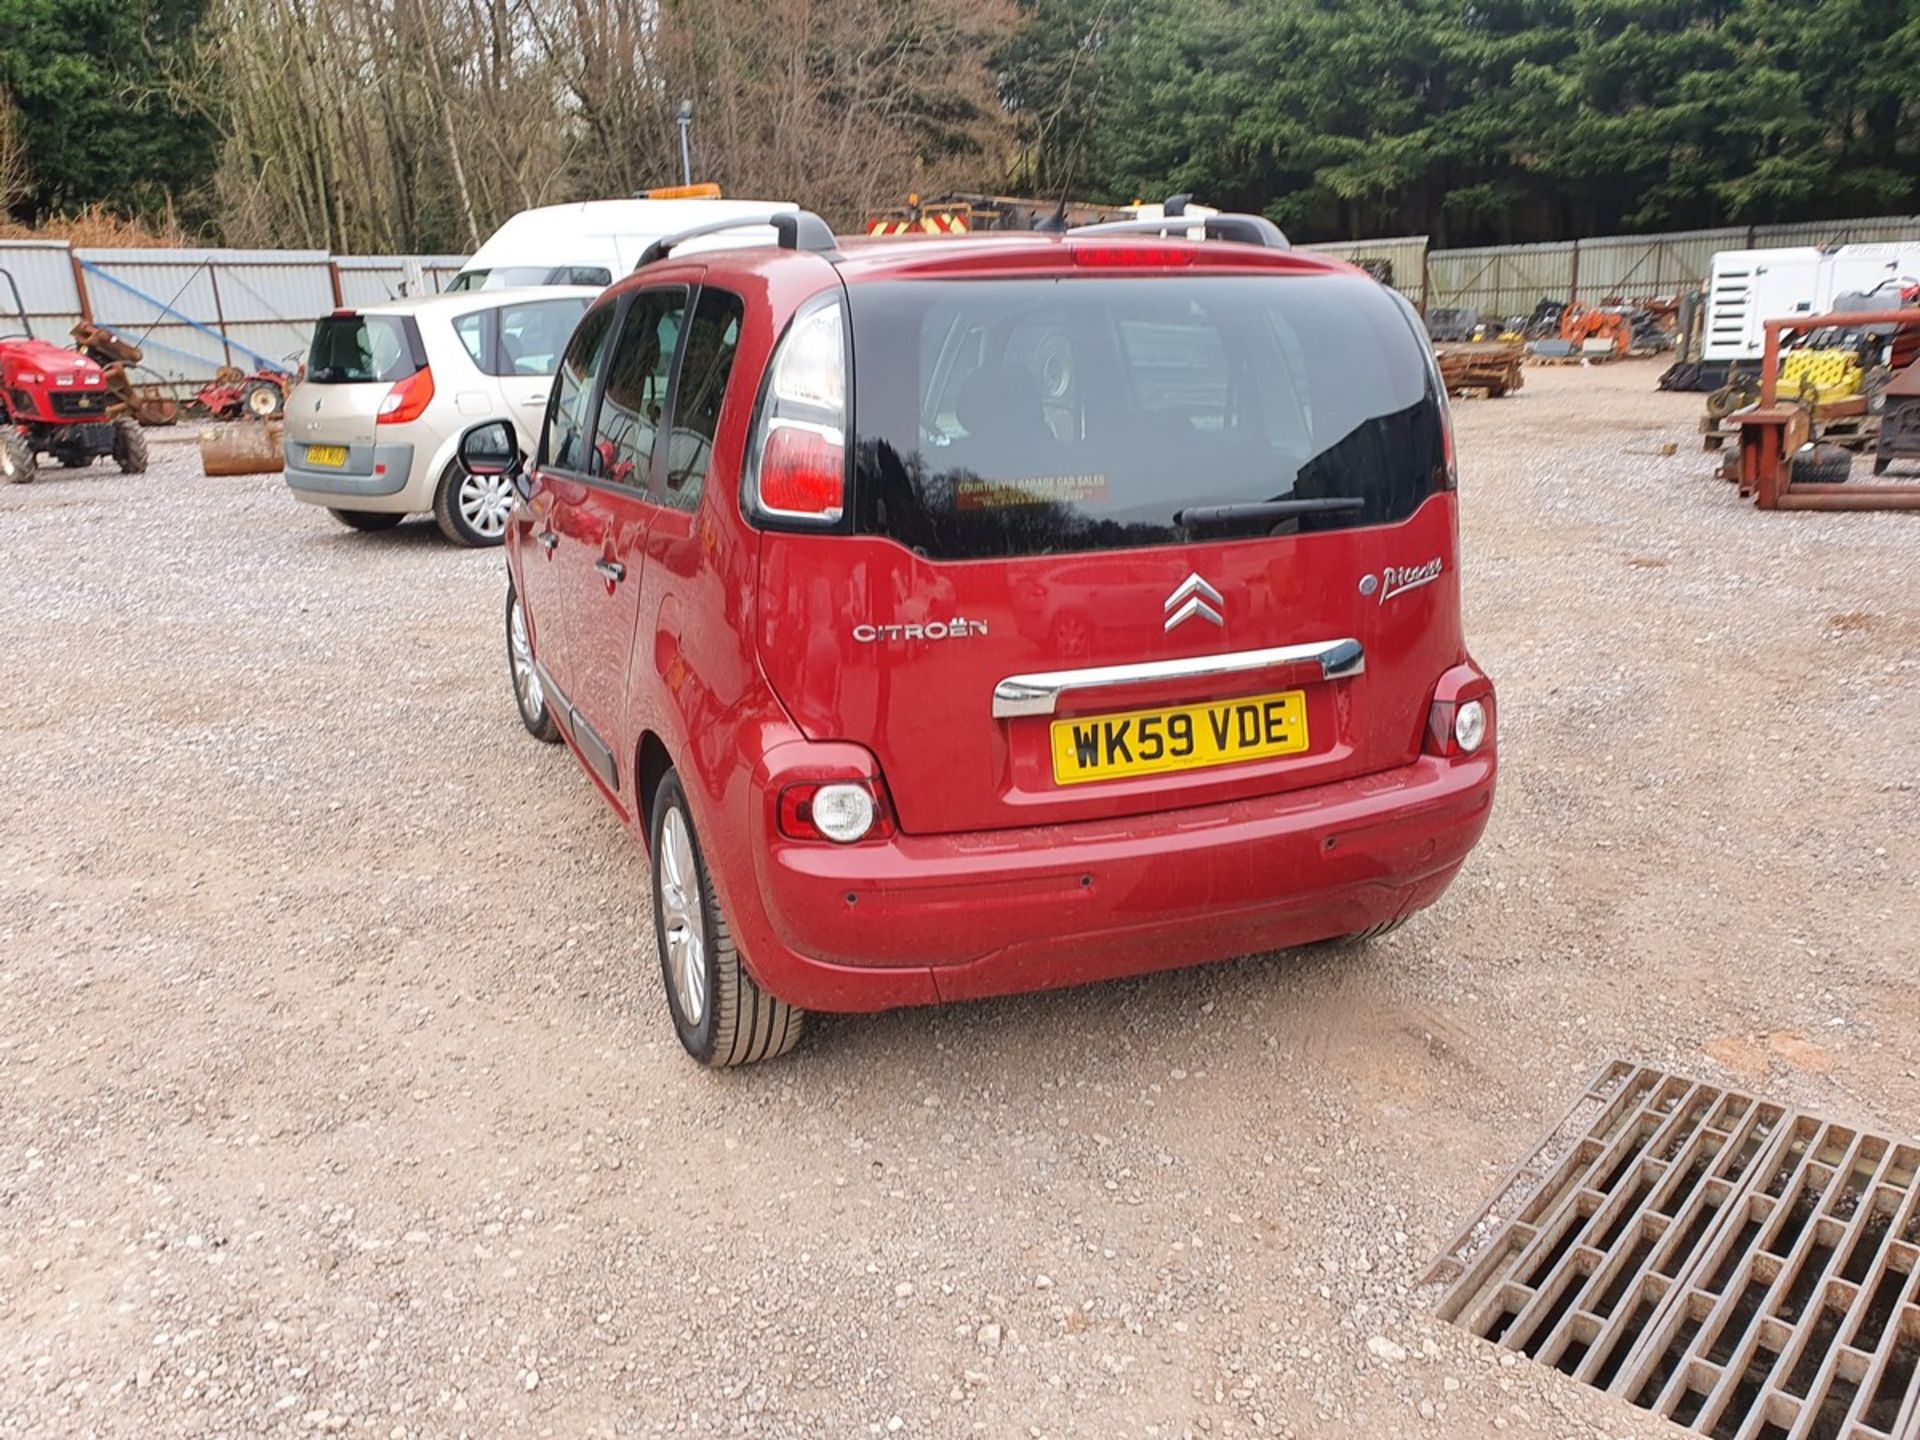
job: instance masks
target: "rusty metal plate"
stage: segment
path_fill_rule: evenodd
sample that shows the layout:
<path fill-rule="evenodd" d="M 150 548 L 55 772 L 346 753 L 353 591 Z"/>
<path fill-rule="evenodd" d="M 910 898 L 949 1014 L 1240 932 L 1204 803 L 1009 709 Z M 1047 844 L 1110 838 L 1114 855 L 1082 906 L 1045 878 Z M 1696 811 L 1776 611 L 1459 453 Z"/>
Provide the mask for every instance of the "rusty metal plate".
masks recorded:
<path fill-rule="evenodd" d="M 1432 1266 L 1426 1283 L 1447 1285 L 1436 1313 L 1489 1341 L 1554 1366 L 1569 1376 L 1720 1440 L 1920 1440 L 1920 1143 L 1896 1141 L 1735 1091 L 1617 1061 L 1603 1070 L 1562 1121 Z"/>

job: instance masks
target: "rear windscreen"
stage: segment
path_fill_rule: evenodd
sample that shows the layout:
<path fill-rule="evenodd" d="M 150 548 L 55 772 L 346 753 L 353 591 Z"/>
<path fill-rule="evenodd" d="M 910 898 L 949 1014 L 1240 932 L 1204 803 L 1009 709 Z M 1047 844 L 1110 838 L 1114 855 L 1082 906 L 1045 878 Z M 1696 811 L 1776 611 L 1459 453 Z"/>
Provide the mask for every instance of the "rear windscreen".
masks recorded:
<path fill-rule="evenodd" d="M 309 384 L 394 383 L 412 376 L 420 365 L 407 322 L 400 317 L 376 315 L 329 316 L 317 321 L 309 354 L 306 378 Z"/>
<path fill-rule="evenodd" d="M 1391 292 L 1360 276 L 1182 276 L 882 282 L 849 286 L 855 377 L 855 525 L 861 532 L 887 535 L 929 557 L 953 559 L 1121 548 L 1385 524 L 1406 518 L 1445 478 L 1443 419 L 1423 344 Z M 1332 502 L 1294 515 L 1220 513 L 1215 507 L 1293 500 Z"/>

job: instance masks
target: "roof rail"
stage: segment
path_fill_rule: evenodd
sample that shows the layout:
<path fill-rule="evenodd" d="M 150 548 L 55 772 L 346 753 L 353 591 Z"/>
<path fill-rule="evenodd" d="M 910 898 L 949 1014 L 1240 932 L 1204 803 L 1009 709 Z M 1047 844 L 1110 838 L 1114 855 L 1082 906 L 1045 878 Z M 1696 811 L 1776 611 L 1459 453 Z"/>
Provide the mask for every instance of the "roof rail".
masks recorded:
<path fill-rule="evenodd" d="M 1077 227 L 1069 231 L 1069 235 L 1128 234 L 1148 234 L 1178 238 L 1195 230 L 1201 230 L 1204 238 L 1233 241 L 1278 249 L 1291 249 L 1290 241 L 1278 227 L 1261 215 L 1218 213 L 1202 217 L 1170 213 L 1164 218 L 1104 222 Z"/>
<path fill-rule="evenodd" d="M 776 231 L 776 243 L 781 249 L 809 251 L 834 261 L 839 258 L 835 237 L 830 227 L 816 214 L 803 210 L 770 210 L 764 213 L 708 222 L 654 240 L 642 252 L 634 267 L 636 271 L 669 256 L 673 250 L 691 239 L 733 230 L 770 226 Z"/>

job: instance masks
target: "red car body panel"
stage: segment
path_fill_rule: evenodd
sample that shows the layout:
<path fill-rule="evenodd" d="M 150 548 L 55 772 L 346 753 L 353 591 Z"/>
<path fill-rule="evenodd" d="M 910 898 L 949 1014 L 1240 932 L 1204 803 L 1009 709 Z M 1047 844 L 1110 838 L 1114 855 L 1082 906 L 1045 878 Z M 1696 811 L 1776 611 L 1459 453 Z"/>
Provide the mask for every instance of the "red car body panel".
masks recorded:
<path fill-rule="evenodd" d="M 1059 239 L 998 236 L 977 242 L 849 244 L 839 266 L 807 253 L 743 249 L 654 264 L 609 291 L 599 306 L 646 288 L 712 283 L 746 303 L 703 496 L 691 513 L 536 465 L 507 534 L 506 557 L 541 662 L 614 757 L 611 778 L 584 737 L 561 729 L 585 769 L 644 845 L 644 789 L 662 755 L 682 777 L 714 886 L 750 971 L 768 992 L 806 1009 L 864 1011 L 1057 986 L 1282 947 L 1384 925 L 1438 899 L 1485 828 L 1495 784 L 1495 734 L 1473 755 L 1436 755 L 1424 741 L 1434 700 L 1493 699 L 1461 636 L 1454 493 L 1437 492 L 1402 523 L 1255 540 L 962 562 L 924 560 L 886 537 L 757 529 L 739 489 L 764 376 L 785 326 L 814 295 L 876 278 L 1062 270 Z M 994 685 L 1012 675 L 1352 638 L 1365 647 L 1365 672 L 1332 681 L 1304 679 L 1310 752 L 1158 777 L 1056 787 L 1049 774 L 1047 716 L 993 717 Z M 791 782 L 878 776 L 897 811 L 897 834 L 849 845 L 786 840 L 774 820 L 778 792 Z M 1060 717 L 1274 690 L 1271 676 L 1078 693 L 1061 701 Z M 1190 246 L 1208 268 L 1293 277 L 1358 273 L 1334 260 L 1211 243 Z M 1161 600 L 1193 572 L 1220 591 L 1227 625 L 1165 628 Z M 925 626 L 958 617 L 985 625 L 977 639 L 858 640 L 854 627 Z M 1389 596 L 1360 582 L 1436 559 L 1436 579 Z M 599 560 L 625 567 L 616 583 L 593 567 Z"/>
<path fill-rule="evenodd" d="M 1433 583 L 1377 603 L 1356 603 L 1359 580 L 1388 566 L 1412 567 L 1454 555 L 1455 497 L 1442 493 L 1401 525 L 1280 538 L 1090 554 L 944 563 L 923 561 L 885 538 L 769 535 L 762 541 L 760 651 L 771 683 L 804 735 L 855 740 L 871 748 L 897 796 L 902 829 L 929 833 L 1082 820 L 1228 800 L 1320 784 L 1411 762 L 1419 748 L 1431 691 L 1404 683 L 1411 673 L 1433 678 L 1463 658 L 1457 586 Z M 1367 669 L 1351 679 L 1307 686 L 1309 754 L 1068 788 L 1051 781 L 1049 719 L 1272 691 L 1272 678 L 1193 680 L 1076 695 L 1052 717 L 992 718 L 995 684 L 1018 674 L 1240 651 L 1348 638 L 1363 643 Z M 1223 596 L 1224 626 L 1190 623 L 1166 633 L 1162 601 L 1191 574 L 1201 574 Z M 877 628 L 965 621 L 986 624 L 983 637 L 862 643 L 850 616 Z"/>

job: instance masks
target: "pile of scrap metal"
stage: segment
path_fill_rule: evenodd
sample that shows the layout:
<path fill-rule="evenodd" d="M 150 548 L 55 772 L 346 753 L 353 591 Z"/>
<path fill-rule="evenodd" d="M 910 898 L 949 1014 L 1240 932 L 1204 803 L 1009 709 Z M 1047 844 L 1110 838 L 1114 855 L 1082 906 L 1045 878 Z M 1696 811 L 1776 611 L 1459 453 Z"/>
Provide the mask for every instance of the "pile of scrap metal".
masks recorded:
<path fill-rule="evenodd" d="M 1776 393 L 1807 408 L 1819 437 L 1858 451 L 1871 447 L 1879 431 L 1883 392 L 1894 377 L 1920 359 L 1920 323 L 1868 323 L 1867 312 L 1885 311 L 1889 301 L 1897 297 L 1902 315 L 1910 308 L 1920 322 L 1920 286 L 1906 285 L 1839 296 L 1830 312 L 1810 318 L 1807 332 L 1781 338 Z M 1758 362 L 1752 369 L 1735 368 L 1723 385 L 1708 394 L 1701 427 L 1707 449 L 1718 449 L 1738 433 L 1729 417 L 1760 402 L 1762 385 Z"/>
<path fill-rule="evenodd" d="M 1679 303 L 1673 298 L 1654 298 L 1626 301 L 1613 297 L 1596 305 L 1542 298 L 1530 315 L 1507 318 L 1501 338 L 1524 339 L 1532 356 L 1546 361 L 1599 360 L 1654 353 L 1674 346 L 1673 318 Z"/>
<path fill-rule="evenodd" d="M 1481 337 L 1482 327 L 1480 311 L 1474 307 L 1441 307 L 1430 309 L 1425 315 L 1425 324 L 1431 340 L 1436 343 L 1462 343 L 1475 341 Z"/>
<path fill-rule="evenodd" d="M 130 416 L 144 427 L 172 425 L 178 418 L 178 404 L 154 375 L 151 381 L 136 384 L 131 373 L 144 370 L 142 349 L 105 328 L 83 319 L 69 331 L 79 350 L 100 366 L 111 398 L 109 417 Z"/>
<path fill-rule="evenodd" d="M 1799 366 L 1797 389 L 1790 391 L 1784 379 L 1783 336 L 1807 333 L 1832 338 L 1832 315 L 1768 320 L 1756 401 L 1728 417 L 1739 444 L 1724 460 L 1720 474 L 1765 509 L 1920 510 L 1920 482 L 1849 483 L 1851 456 L 1832 439 L 1842 422 L 1859 422 L 1853 433 L 1863 446 L 1870 435 L 1875 445 L 1875 475 L 1883 474 L 1893 461 L 1920 455 L 1920 362 L 1911 358 L 1920 341 L 1920 307 L 1847 314 L 1841 333 L 1872 333 L 1888 357 L 1907 357 L 1897 373 L 1879 386 L 1880 414 L 1872 412 L 1864 389 L 1830 399 L 1820 389 L 1820 376 L 1833 386 L 1836 376 L 1860 378 L 1858 366 L 1835 363 L 1832 346 L 1802 347 L 1798 353 L 1816 358 Z M 1884 419 L 1889 411 L 1898 418 L 1889 425 Z"/>
<path fill-rule="evenodd" d="M 193 398 L 211 419 L 271 419 L 284 413 L 286 398 L 294 379 L 284 371 L 263 368 L 248 375 L 234 366 L 222 366 L 217 372 L 214 380 L 201 388 Z"/>
<path fill-rule="evenodd" d="M 1435 354 L 1445 388 L 1450 396 L 1458 396 L 1468 391 L 1482 391 L 1490 398 L 1501 398 L 1521 388 L 1524 382 L 1522 364 L 1526 351 L 1521 343 L 1465 348 L 1436 348 Z"/>
<path fill-rule="evenodd" d="M 1873 463 L 1873 474 L 1883 476 L 1894 461 L 1920 461 L 1920 361 L 1915 361 L 1893 376 L 1881 391 L 1880 427 L 1877 438 Z"/>
<path fill-rule="evenodd" d="M 939 235 L 962 234 L 980 230 L 999 231 L 1061 230 L 1089 224 L 1137 218 L 1145 206 L 1116 206 L 1078 201 L 951 191 L 939 196 L 908 195 L 906 205 L 870 210 L 863 225 L 866 233 L 884 236 L 922 233 Z"/>
<path fill-rule="evenodd" d="M 1681 300 L 1678 296 L 1641 298 L 1627 305 L 1631 353 L 1645 355 L 1657 354 L 1675 348 Z"/>
<path fill-rule="evenodd" d="M 1630 330 L 1624 310 L 1574 304 L 1560 305 L 1543 301 L 1528 326 L 1529 332 L 1539 329 L 1550 312 L 1557 328 L 1553 335 L 1528 339 L 1528 349 L 1534 357 L 1547 361 L 1584 360 L 1604 360 L 1628 355 L 1630 346 Z"/>

